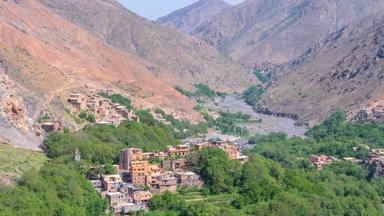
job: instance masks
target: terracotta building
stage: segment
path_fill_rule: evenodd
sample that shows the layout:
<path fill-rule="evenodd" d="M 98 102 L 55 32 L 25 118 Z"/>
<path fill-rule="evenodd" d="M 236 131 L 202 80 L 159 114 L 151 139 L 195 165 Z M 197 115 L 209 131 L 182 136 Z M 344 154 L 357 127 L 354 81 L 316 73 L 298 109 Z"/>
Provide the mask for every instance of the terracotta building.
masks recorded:
<path fill-rule="evenodd" d="M 329 156 L 322 155 L 320 156 L 311 155 L 310 159 L 311 161 L 315 166 L 317 170 L 322 170 L 326 165 L 330 165 L 334 162 L 333 161 L 337 160 L 336 158 Z"/>
<path fill-rule="evenodd" d="M 71 94 L 68 99 L 68 102 L 72 105 L 73 111 L 78 112 L 85 109 L 86 107 L 86 103 L 85 98 L 83 94 Z"/>
<path fill-rule="evenodd" d="M 148 202 L 152 197 L 152 193 L 148 191 L 135 191 L 133 195 L 133 201 L 136 203 L 148 203 Z"/>
<path fill-rule="evenodd" d="M 111 192 L 117 192 L 119 187 L 121 186 L 119 185 L 123 182 L 121 176 L 119 175 L 106 175 L 102 176 L 102 183 L 104 191 Z"/>
<path fill-rule="evenodd" d="M 119 160 L 120 169 L 125 170 L 130 170 L 130 163 L 133 161 L 139 161 L 143 159 L 143 153 L 142 149 L 132 148 L 128 148 L 123 150 L 122 150 L 120 154 L 120 162 Z"/>
<path fill-rule="evenodd" d="M 182 157 L 186 156 L 190 154 L 191 150 L 189 145 L 179 145 L 175 147 L 169 146 L 168 145 L 166 152 L 168 156 L 168 157 L 172 158 L 173 157 Z"/>
<path fill-rule="evenodd" d="M 151 166 L 149 165 L 149 161 L 132 161 L 130 164 L 130 169 L 132 184 L 136 186 L 145 186 L 149 185 L 152 180 L 151 179 Z"/>
<path fill-rule="evenodd" d="M 168 170 L 177 171 L 181 171 L 186 170 L 191 166 L 191 162 L 189 161 L 185 158 L 181 158 L 181 159 L 170 160 L 166 160 L 162 161 L 162 168 Z"/>
<path fill-rule="evenodd" d="M 155 194 L 158 193 L 162 193 L 166 191 L 172 192 L 176 192 L 177 190 L 177 184 L 178 180 L 177 179 L 172 172 L 167 172 L 163 174 L 155 176 L 152 177 L 151 192 Z"/>

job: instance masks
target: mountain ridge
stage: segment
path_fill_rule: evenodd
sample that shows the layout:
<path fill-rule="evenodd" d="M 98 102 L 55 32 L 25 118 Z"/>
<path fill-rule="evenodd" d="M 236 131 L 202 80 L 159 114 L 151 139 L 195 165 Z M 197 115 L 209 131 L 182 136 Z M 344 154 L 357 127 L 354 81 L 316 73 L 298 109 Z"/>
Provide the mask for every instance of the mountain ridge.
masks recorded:
<path fill-rule="evenodd" d="M 384 100 L 383 76 L 384 66 L 384 47 L 384 15 L 380 13 L 363 19 L 345 27 L 331 34 L 322 41 L 299 58 L 290 62 L 291 63 L 285 66 L 285 70 L 273 85 L 268 89 L 268 93 L 261 98 L 260 106 L 277 113 L 281 112 L 297 115 L 301 123 L 307 123 L 312 126 L 324 120 L 332 113 L 338 110 L 342 110 L 347 112 L 349 119 L 353 119 L 357 114 L 371 103 L 379 103 Z"/>
<path fill-rule="evenodd" d="M 105 1 L 99 0 L 88 2 L 77 0 L 66 0 L 62 1 L 54 0 L 38 0 L 43 4 L 54 12 L 71 22 L 86 29 L 96 35 L 107 43 L 125 52 L 140 56 L 155 64 L 154 67 L 161 67 L 171 72 L 172 76 L 177 79 L 171 80 L 166 80 L 171 86 L 180 85 L 191 88 L 194 84 L 201 83 L 205 84 L 218 91 L 226 92 L 241 91 L 251 84 L 258 82 L 250 71 L 219 53 L 215 48 L 196 38 L 179 32 L 172 28 L 164 26 L 148 21 L 125 8 L 116 1 L 112 0 L 106 1 L 109 3 L 113 2 L 112 6 L 104 5 Z"/>
<path fill-rule="evenodd" d="M 165 25 L 173 27 L 183 32 L 188 33 L 192 33 L 195 29 L 215 16 L 221 13 L 225 10 L 233 6 L 222 0 L 201 0 L 188 6 L 175 11 L 165 16 L 158 18 L 155 22 Z"/>
<path fill-rule="evenodd" d="M 248 0 L 240 4 L 229 9 L 224 13 L 218 15 L 209 22 L 201 26 L 192 34 L 198 36 L 212 45 L 216 46 L 221 52 L 237 61 L 247 65 L 256 66 L 265 63 L 278 64 L 282 64 L 298 57 L 317 42 L 322 40 L 330 33 L 361 18 L 374 14 L 383 10 L 384 6 L 380 0 L 368 0 L 363 2 L 354 0 L 328 1 L 302 0 Z"/>
<path fill-rule="evenodd" d="M 66 101 L 71 92 L 85 92 L 88 86 L 101 90 L 106 88 L 119 89 L 117 83 L 128 86 L 136 91 L 124 90 L 139 107 L 144 108 L 160 107 L 178 113 L 180 118 L 197 121 L 202 118 L 193 111 L 194 102 L 181 94 L 163 80 L 158 78 L 154 74 L 170 76 L 170 72 L 160 67 L 150 68 L 154 64 L 142 58 L 129 53 L 123 52 L 107 44 L 87 31 L 67 21 L 36 1 L 29 0 L 20 1 L 0 1 L 0 8 L 0 67 L 0 76 L 2 80 L 0 87 L 2 106 L 0 110 L 0 128 L 2 132 L 0 139 L 15 145 L 35 150 L 39 148 L 42 140 L 38 137 L 42 134 L 36 121 L 44 114 L 48 114 L 53 120 L 61 122 L 64 127 L 76 129 L 76 123 L 64 110 L 68 105 Z M 5 103 L 9 105 L 14 108 L 3 107 Z M 10 120 L 16 118 L 17 122 Z M 146 94 L 138 94 L 142 91 Z M 30 135 L 35 137 L 29 139 Z"/>

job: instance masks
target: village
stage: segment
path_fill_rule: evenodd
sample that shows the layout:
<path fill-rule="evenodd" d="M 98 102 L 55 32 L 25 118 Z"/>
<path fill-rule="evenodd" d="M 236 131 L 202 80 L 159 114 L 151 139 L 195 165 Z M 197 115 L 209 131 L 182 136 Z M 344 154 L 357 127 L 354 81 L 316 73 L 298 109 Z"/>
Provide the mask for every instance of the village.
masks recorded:
<path fill-rule="evenodd" d="M 96 117 L 95 122 L 96 124 L 105 125 L 110 125 L 119 126 L 122 122 L 126 120 L 133 121 L 139 121 L 139 118 L 135 114 L 133 110 L 130 110 L 126 107 L 116 103 L 113 103 L 112 100 L 101 96 L 94 89 L 90 94 L 86 94 L 76 93 L 69 95 L 68 101 L 72 106 L 71 112 L 78 113 L 82 111 L 87 110 L 93 113 Z M 110 96 L 114 94 L 114 90 L 109 89 L 104 91 L 104 95 Z"/>
<path fill-rule="evenodd" d="M 100 175 L 97 179 L 89 178 L 95 190 L 108 200 L 109 209 L 113 215 L 129 215 L 135 212 L 148 210 L 148 203 L 154 195 L 166 192 L 176 193 L 179 188 L 190 188 L 199 189 L 204 186 L 204 182 L 200 176 L 193 171 L 193 165 L 189 156 L 194 152 L 200 151 L 206 148 L 218 148 L 223 150 L 231 160 L 236 160 L 243 164 L 248 161 L 248 156 L 242 155 L 241 150 L 241 144 L 236 143 L 241 138 L 217 133 L 206 135 L 204 139 L 198 138 L 189 138 L 184 140 L 182 144 L 175 146 L 168 146 L 163 152 L 145 152 L 141 149 L 135 148 L 127 148 L 122 150 L 119 157 L 119 164 L 114 166 L 116 174 L 108 175 Z M 132 121 L 139 122 L 140 119 L 133 110 L 114 102 L 96 91 L 92 91 L 88 94 L 76 93 L 72 93 L 67 100 L 70 105 L 70 112 L 74 113 L 78 115 L 83 112 L 91 113 L 95 118 L 93 124 L 100 125 L 112 125 L 117 127 L 124 121 Z M 364 161 L 351 157 L 342 158 L 342 160 L 365 165 L 369 165 L 377 163 L 384 164 L 384 150 L 380 149 L 369 149 L 369 159 Z M 341 159 L 332 156 L 320 155 L 321 156 L 311 155 L 309 159 L 318 171 Z M 46 132 L 62 130 L 59 123 L 44 122 L 41 126 Z M 152 110 L 151 113 L 157 122 L 165 124 L 170 124 L 158 113 Z M 115 90 L 105 90 L 101 92 L 107 96 L 111 96 L 115 94 Z M 378 112 L 376 107 L 368 116 L 376 116 Z M 80 160 L 80 155 L 76 155 L 75 160 Z"/>
<path fill-rule="evenodd" d="M 363 109 L 358 112 L 354 119 L 356 121 L 370 121 L 383 122 L 384 120 L 384 105 L 383 101 L 376 101 L 369 104 Z"/>
<path fill-rule="evenodd" d="M 92 120 L 94 124 L 99 125 L 113 125 L 117 127 L 124 121 L 132 121 L 139 122 L 140 120 L 133 110 L 121 105 L 117 103 L 112 102 L 112 100 L 105 97 L 101 96 L 100 92 L 107 96 L 111 96 L 115 94 L 115 90 L 111 89 L 102 90 L 102 91 L 92 89 L 87 93 L 71 93 L 66 101 L 70 104 L 69 112 L 77 116 L 83 113 L 86 115 L 95 117 Z M 64 130 L 61 122 L 55 121 L 43 121 L 40 126 L 45 132 L 60 131 Z"/>
<path fill-rule="evenodd" d="M 121 151 L 119 159 L 119 165 L 114 166 L 117 174 L 111 175 L 103 175 L 98 179 L 92 179 L 90 180 L 95 189 L 104 197 L 108 199 L 110 209 L 114 215 L 127 215 L 133 212 L 149 210 L 147 204 L 153 195 L 168 191 L 174 193 L 180 188 L 193 188 L 198 189 L 203 187 L 204 183 L 201 177 L 197 174 L 191 171 L 192 167 L 191 161 L 189 160 L 188 155 L 206 148 L 219 148 L 223 150 L 231 160 L 236 160 L 244 164 L 249 158 L 240 153 L 240 147 L 227 141 L 221 140 L 211 140 L 211 141 L 200 143 L 187 143 L 175 146 L 176 147 L 168 146 L 166 150 L 162 152 L 145 152 L 141 149 L 133 148 L 128 148 Z M 155 159 L 161 160 L 161 163 L 150 163 Z"/>
<path fill-rule="evenodd" d="M 70 105 L 68 111 L 73 114 L 77 117 L 83 113 L 89 116 L 90 115 L 94 116 L 94 122 L 90 122 L 97 125 L 112 125 L 117 127 L 124 121 L 129 121 L 140 122 L 140 118 L 136 115 L 134 110 L 122 105 L 118 103 L 114 103 L 111 99 L 107 98 L 112 96 L 119 95 L 119 96 L 129 98 L 129 97 L 124 95 L 120 95 L 118 91 L 114 89 L 110 89 L 100 90 L 91 89 L 88 93 L 71 93 L 67 99 L 67 101 Z M 45 132 L 60 131 L 64 130 L 62 123 L 57 121 L 44 121 L 39 125 Z M 165 119 L 160 113 L 155 113 L 157 111 L 150 109 L 151 114 L 157 122 L 162 123 L 166 125 L 170 125 L 172 123 Z M 177 120 L 178 113 L 171 112 L 173 117 L 174 115 Z"/>
<path fill-rule="evenodd" d="M 358 159 L 353 157 L 345 157 L 341 159 L 335 158 L 337 157 L 323 155 L 319 156 L 313 155 L 310 156 L 310 160 L 317 170 L 321 171 L 325 167 L 331 165 L 336 161 L 342 160 L 344 161 L 348 161 L 356 164 L 360 164 L 366 167 L 372 167 L 379 168 L 384 166 L 384 149 L 369 149 L 367 146 L 368 152 L 368 158 L 365 160 Z M 378 170 L 370 170 L 374 176 L 382 176 L 384 175 L 384 171 L 380 169 L 376 169 Z M 357 151 L 356 147 L 352 150 Z"/>

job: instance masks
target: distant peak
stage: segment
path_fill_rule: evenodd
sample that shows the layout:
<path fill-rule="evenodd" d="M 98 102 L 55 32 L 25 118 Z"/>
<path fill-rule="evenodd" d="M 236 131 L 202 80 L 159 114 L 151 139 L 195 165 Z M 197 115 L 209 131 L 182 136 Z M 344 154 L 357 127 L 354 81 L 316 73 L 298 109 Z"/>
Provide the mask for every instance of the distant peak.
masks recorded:
<path fill-rule="evenodd" d="M 190 5 L 175 11 L 165 16 L 158 19 L 157 22 L 171 26 L 172 26 L 184 32 L 189 33 L 194 31 L 198 26 L 224 11 L 226 9 L 233 5 L 229 4 L 222 0 L 201 0 Z"/>
<path fill-rule="evenodd" d="M 209 4 L 207 3 L 211 4 L 215 4 L 216 6 L 216 4 L 221 5 L 219 4 L 224 5 L 230 5 L 230 4 L 222 0 L 201 0 L 197 3 Z"/>

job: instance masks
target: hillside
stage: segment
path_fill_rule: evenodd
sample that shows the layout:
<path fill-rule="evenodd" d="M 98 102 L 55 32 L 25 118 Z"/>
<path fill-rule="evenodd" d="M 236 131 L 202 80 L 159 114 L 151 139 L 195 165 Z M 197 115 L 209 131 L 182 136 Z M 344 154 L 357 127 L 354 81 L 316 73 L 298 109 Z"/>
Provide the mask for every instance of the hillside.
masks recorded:
<path fill-rule="evenodd" d="M 226 55 L 246 65 L 277 64 L 285 63 L 299 56 L 322 40 L 329 34 L 353 22 L 377 12 L 383 11 L 384 7 L 381 0 L 369 0 L 365 1 L 355 0 L 326 1 L 310 0 L 246 0 L 246 1 L 225 11 L 226 12 L 217 16 L 209 22 L 199 27 L 193 34 L 215 46 Z"/>
<path fill-rule="evenodd" d="M 203 83 L 218 91 L 240 91 L 252 83 L 256 82 L 255 77 L 244 68 L 234 63 L 230 60 L 222 55 L 214 48 L 199 39 L 183 34 L 172 28 L 153 23 L 138 16 L 125 8 L 114 0 L 97 0 L 93 1 L 71 0 L 38 0 L 53 11 L 69 21 L 86 29 L 107 43 L 121 50 L 141 57 L 155 64 L 147 67 L 155 76 L 174 86 L 179 85 L 187 87 L 197 83 Z M 165 69 L 171 73 L 164 75 L 152 70 L 158 69 L 160 67 Z"/>
<path fill-rule="evenodd" d="M 126 53 L 112 47 L 90 33 L 56 15 L 36 1 L 27 0 L 23 1 L 0 1 L 0 79 L 1 104 L 0 117 L 1 139 L 8 143 L 33 149 L 37 149 L 41 142 L 39 132 L 36 128 L 36 121 L 43 113 L 47 113 L 55 119 L 61 121 L 67 126 L 73 125 L 73 120 L 63 114 L 67 97 L 71 91 L 85 91 L 85 85 L 100 89 L 125 87 L 126 93 L 132 95 L 138 105 L 145 107 L 158 106 L 179 113 L 181 117 L 195 120 L 200 118 L 193 114 L 194 103 L 163 81 L 155 77 L 154 74 L 171 76 L 172 73 L 159 67 L 151 68 L 153 64 L 140 57 Z"/>
<path fill-rule="evenodd" d="M 0 159 L 2 163 L 0 165 L 0 185 L 4 185 L 13 184 L 17 180 L 26 172 L 32 169 L 36 169 L 36 170 L 40 169 L 47 160 L 47 157 L 41 152 L 37 152 L 21 149 L 13 148 L 9 146 L 0 143 Z"/>
<path fill-rule="evenodd" d="M 231 6 L 231 5 L 227 3 L 222 0 L 201 0 L 197 2 L 184 8 L 178 10 L 158 19 L 156 22 L 165 25 L 173 27 L 182 31 L 186 33 L 190 33 L 194 31 L 198 27 Z"/>
<path fill-rule="evenodd" d="M 356 115 L 361 110 L 370 103 L 383 101 L 384 85 L 383 86 L 384 56 L 384 19 L 382 15 L 378 15 L 367 18 L 362 21 L 344 28 L 330 35 L 318 45 L 310 50 L 299 58 L 291 62 L 286 66 L 287 70 L 285 74 L 275 83 L 268 90 L 268 94 L 264 95 L 261 105 L 275 112 L 279 112 L 293 114 L 297 114 L 301 122 L 308 123 L 312 125 L 325 119 L 332 113 L 339 109 L 343 110 L 348 112 L 350 118 Z"/>

